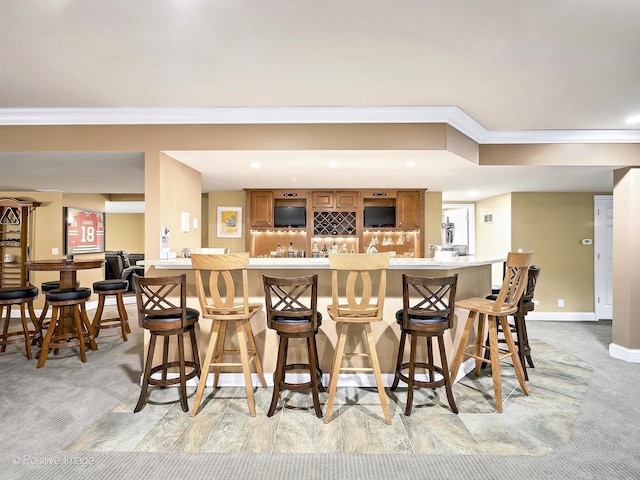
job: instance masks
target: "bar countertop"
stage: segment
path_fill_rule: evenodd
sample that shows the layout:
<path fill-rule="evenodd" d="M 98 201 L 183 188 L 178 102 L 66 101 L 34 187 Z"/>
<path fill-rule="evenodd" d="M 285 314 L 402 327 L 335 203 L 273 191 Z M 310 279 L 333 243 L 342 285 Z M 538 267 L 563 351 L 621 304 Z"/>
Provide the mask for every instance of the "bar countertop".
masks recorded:
<path fill-rule="evenodd" d="M 442 259 L 420 258 L 390 258 L 389 270 L 413 269 L 426 270 L 451 269 L 487 265 L 504 262 L 506 258 L 478 258 L 472 255 Z M 250 269 L 317 269 L 322 270 L 330 268 L 328 258 L 250 258 Z M 190 258 L 176 258 L 167 260 L 149 260 L 139 261 L 137 265 L 152 266 L 158 269 L 192 269 Z"/>

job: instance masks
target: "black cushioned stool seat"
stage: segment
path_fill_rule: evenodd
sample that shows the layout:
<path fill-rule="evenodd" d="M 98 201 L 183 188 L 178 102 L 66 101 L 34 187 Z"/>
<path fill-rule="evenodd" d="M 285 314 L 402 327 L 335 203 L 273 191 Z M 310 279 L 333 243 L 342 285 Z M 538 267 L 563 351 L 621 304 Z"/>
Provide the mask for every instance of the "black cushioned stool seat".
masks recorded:
<path fill-rule="evenodd" d="M 6 352 L 6 345 L 24 342 L 27 358 L 32 360 L 31 344 L 32 340 L 36 340 L 40 335 L 40 324 L 34 313 L 33 306 L 33 301 L 38 295 L 38 291 L 37 287 L 31 286 L 20 286 L 18 287 L 12 287 L 0 288 L 0 318 L 2 318 L 3 311 L 6 307 L 6 314 L 4 318 L 4 323 L 0 338 L 1 352 Z M 9 327 L 11 319 L 11 307 L 19 304 L 21 312 L 21 330 L 9 332 Z M 25 306 L 28 308 L 30 320 L 34 328 L 32 331 L 28 329 Z"/>
<path fill-rule="evenodd" d="M 58 349 L 79 346 L 81 361 L 86 362 L 85 344 L 89 343 L 91 350 L 97 350 L 93 328 L 87 316 L 86 309 L 86 301 L 91 297 L 91 289 L 83 287 L 64 289 L 52 289 L 46 293 L 46 300 L 52 308 L 52 316 L 42 342 L 41 350 L 37 368 L 41 368 L 45 365 L 49 349 Z"/>
<path fill-rule="evenodd" d="M 94 282 L 93 287 L 94 293 L 98 294 L 99 298 L 98 306 L 93 321 L 93 326 L 96 338 L 99 334 L 101 328 L 120 328 L 124 342 L 128 340 L 127 334 L 131 332 L 128 320 L 128 316 L 124 305 L 123 294 L 128 290 L 128 281 L 113 279 Z M 102 318 L 106 298 L 110 296 L 115 297 L 118 313 L 118 317 Z"/>

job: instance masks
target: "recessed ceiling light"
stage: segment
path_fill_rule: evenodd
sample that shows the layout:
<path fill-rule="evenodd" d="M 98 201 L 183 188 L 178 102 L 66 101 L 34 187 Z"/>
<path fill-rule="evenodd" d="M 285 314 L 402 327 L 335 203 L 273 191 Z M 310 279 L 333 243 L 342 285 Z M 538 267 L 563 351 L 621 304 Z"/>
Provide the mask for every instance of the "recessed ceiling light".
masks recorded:
<path fill-rule="evenodd" d="M 477 197 L 479 195 L 479 191 L 477 190 L 470 190 L 466 192 L 466 195 L 469 197 Z"/>
<path fill-rule="evenodd" d="M 259 162 L 255 161 L 250 163 L 250 168 L 255 169 L 260 169 L 262 165 Z"/>
<path fill-rule="evenodd" d="M 339 163 L 338 161 L 334 160 L 333 160 L 329 162 L 329 167 L 332 168 L 338 168 L 340 164 Z"/>
<path fill-rule="evenodd" d="M 640 123 L 640 115 L 636 115 L 629 117 L 626 119 L 626 123 L 629 124 L 633 124 Z"/>
<path fill-rule="evenodd" d="M 405 165 L 406 168 L 412 168 L 416 166 L 415 162 L 409 161 L 410 162 L 406 162 Z"/>

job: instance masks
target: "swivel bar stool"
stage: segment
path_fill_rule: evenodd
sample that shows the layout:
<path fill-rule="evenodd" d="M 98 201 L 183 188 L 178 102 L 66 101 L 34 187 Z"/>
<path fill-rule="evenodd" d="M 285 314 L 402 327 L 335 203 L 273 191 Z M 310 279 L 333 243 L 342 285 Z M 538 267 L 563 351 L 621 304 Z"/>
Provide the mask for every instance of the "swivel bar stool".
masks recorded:
<path fill-rule="evenodd" d="M 141 392 L 133 413 L 139 412 L 146 405 L 149 386 L 157 386 L 161 388 L 178 385 L 180 405 L 184 412 L 188 412 L 186 382 L 192 378 L 201 374 L 200 364 L 194 327 L 199 320 L 199 310 L 187 307 L 186 284 L 186 274 L 163 277 L 142 277 L 134 274 L 133 278 L 137 304 L 139 326 L 149 331 L 150 339 L 143 375 Z M 160 363 L 154 363 L 155 348 L 158 337 L 163 339 L 162 359 Z M 172 338 L 177 342 L 178 360 L 169 359 L 169 345 Z M 185 360 L 184 334 L 189 335 L 192 360 Z M 178 368 L 178 378 L 168 378 L 170 371 Z M 160 378 L 153 377 L 155 373 L 160 373 Z"/>
<path fill-rule="evenodd" d="M 265 307 L 267 315 L 267 326 L 279 335 L 279 347 L 276 368 L 274 374 L 274 383 L 272 399 L 267 416 L 272 416 L 276 409 L 281 390 L 287 390 L 298 391 L 310 388 L 316 415 L 321 419 L 322 413 L 319 397 L 319 391 L 323 391 L 322 382 L 322 372 L 319 367 L 316 340 L 316 335 L 322 322 L 322 316 L 317 310 L 317 298 L 318 278 L 315 274 L 310 276 L 290 278 L 280 278 L 263 275 L 263 282 L 265 294 Z M 287 363 L 289 339 L 305 339 L 307 346 L 307 363 Z M 286 382 L 286 374 L 293 371 L 304 371 L 309 373 L 310 381 L 302 383 Z"/>
<path fill-rule="evenodd" d="M 101 328 L 120 328 L 124 342 L 128 340 L 127 334 L 131 332 L 128 322 L 128 315 L 124 306 L 123 295 L 128 290 L 128 280 L 115 280 L 107 280 L 97 281 L 93 283 L 93 290 L 99 297 L 97 309 L 93 321 L 93 327 L 95 331 L 95 336 L 98 336 Z M 102 316 L 105 305 L 106 298 L 111 296 L 115 298 L 118 314 L 116 317 L 102 318 Z"/>
<path fill-rule="evenodd" d="M 403 308 L 396 313 L 396 319 L 401 328 L 401 333 L 394 380 L 391 389 L 392 391 L 396 389 L 400 380 L 408 384 L 405 415 L 410 416 L 412 409 L 414 387 L 436 388 L 444 385 L 450 408 L 455 413 L 459 413 L 452 392 L 444 340 L 444 332 L 453 327 L 455 309 L 454 304 L 457 285 L 457 274 L 448 277 L 432 278 L 414 276 L 402 274 L 403 290 Z M 424 338 L 426 342 L 426 362 L 416 361 L 416 352 L 418 348 L 418 338 Z M 433 337 L 437 338 L 441 366 L 435 365 L 432 342 Z M 416 380 L 416 369 L 422 369 L 428 372 L 428 381 Z M 407 335 L 410 339 L 410 350 L 408 362 L 403 362 Z M 436 379 L 434 373 L 440 374 L 440 378 Z"/>
<path fill-rule="evenodd" d="M 27 358 L 32 359 L 31 345 L 33 340 L 36 340 L 40 334 L 40 325 L 33 308 L 33 302 L 38 295 L 38 291 L 37 287 L 31 286 L 21 286 L 17 287 L 10 287 L 0 288 L 0 320 L 2 317 L 2 312 L 6 309 L 3 328 L 0 337 L 1 352 L 5 352 L 7 345 L 24 342 Z M 21 314 L 20 318 L 22 327 L 20 331 L 9 331 L 11 316 L 11 307 L 15 305 L 19 305 Z M 28 309 L 30 319 L 34 329 L 30 331 L 27 322 L 25 305 Z"/>
<path fill-rule="evenodd" d="M 58 349 L 79 346 L 81 362 L 87 362 L 85 344 L 89 344 L 91 350 L 97 350 L 93 328 L 87 316 L 86 307 L 86 302 L 90 297 L 92 291 L 88 288 L 81 287 L 65 289 L 54 289 L 47 292 L 46 299 L 52 309 L 52 316 L 42 342 L 37 368 L 41 368 L 45 365 L 49 349 Z M 65 318 L 65 313 L 69 313 L 72 318 Z M 68 321 L 69 325 L 63 325 Z"/>

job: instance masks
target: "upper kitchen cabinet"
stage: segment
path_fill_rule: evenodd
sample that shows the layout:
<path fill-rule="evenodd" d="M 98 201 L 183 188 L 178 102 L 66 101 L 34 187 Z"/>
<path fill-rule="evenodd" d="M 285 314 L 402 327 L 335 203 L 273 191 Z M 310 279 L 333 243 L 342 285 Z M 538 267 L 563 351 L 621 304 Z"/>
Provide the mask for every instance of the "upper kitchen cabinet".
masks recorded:
<path fill-rule="evenodd" d="M 253 190 L 249 192 L 249 209 L 250 227 L 255 228 L 266 228 L 273 227 L 274 204 L 273 203 L 273 191 L 268 191 Z"/>
<path fill-rule="evenodd" d="M 420 191 L 398 191 L 396 198 L 396 228 L 403 229 L 416 229 L 420 228 L 421 210 L 421 204 L 422 206 Z"/>
<path fill-rule="evenodd" d="M 327 210 L 331 209 L 348 210 L 357 210 L 358 206 L 358 192 L 354 191 L 312 191 L 312 208 L 315 210 Z"/>

